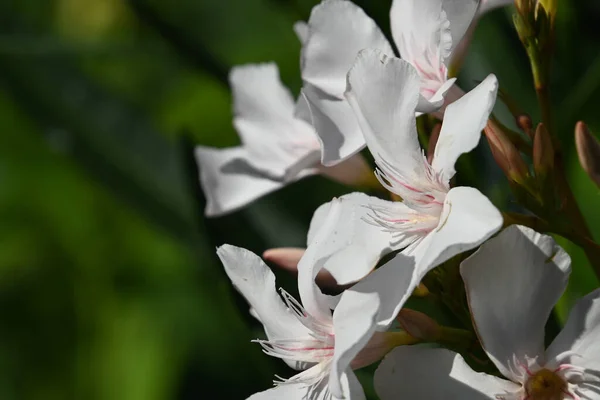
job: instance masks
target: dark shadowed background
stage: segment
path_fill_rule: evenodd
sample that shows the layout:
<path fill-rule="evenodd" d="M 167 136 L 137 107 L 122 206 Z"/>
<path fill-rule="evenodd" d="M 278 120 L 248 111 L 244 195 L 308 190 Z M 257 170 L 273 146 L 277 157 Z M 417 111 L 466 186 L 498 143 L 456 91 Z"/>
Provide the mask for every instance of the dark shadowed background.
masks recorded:
<path fill-rule="evenodd" d="M 282 362 L 262 355 L 259 346 L 248 342 L 262 334 L 259 325 L 248 315 L 246 304 L 233 290 L 214 253 L 215 246 L 228 242 L 260 253 L 271 246 L 303 246 L 310 217 L 318 205 L 350 190 L 319 177 L 310 177 L 227 217 L 207 220 L 202 217 L 204 202 L 198 185 L 193 145 L 231 146 L 239 142 L 232 125 L 227 73 L 231 66 L 244 63 L 276 61 L 283 80 L 296 94 L 300 87 L 298 42 L 292 30 L 293 21 L 307 19 L 315 0 L 0 0 L 0 398 L 4 400 L 115 400 L 242 399 L 269 386 L 274 374 L 291 375 Z M 552 88 L 553 105 L 575 193 L 596 235 L 600 239 L 600 194 L 578 166 L 572 138 L 574 123 L 583 118 L 593 131 L 600 133 L 600 3 L 595 0 L 560 0 Z M 537 120 L 538 111 L 526 56 L 510 23 L 512 8 L 488 14 L 479 25 L 459 82 L 467 90 L 492 71 L 498 76 L 501 87 Z M 461 167 L 461 182 L 479 187 L 502 209 L 514 208 L 505 179 L 493 163 L 483 142 L 479 151 L 466 157 Z M 598 286 L 581 253 L 574 250 L 574 272 L 570 287 L 556 311 L 562 320 L 574 299 Z M 389 33 L 389 0 L 356 1 Z M 278 273 L 279 283 L 294 292 L 294 278 Z M 511 122 L 503 107 L 497 107 L 498 115 Z M 575 248 L 561 240 L 570 253 Z"/>

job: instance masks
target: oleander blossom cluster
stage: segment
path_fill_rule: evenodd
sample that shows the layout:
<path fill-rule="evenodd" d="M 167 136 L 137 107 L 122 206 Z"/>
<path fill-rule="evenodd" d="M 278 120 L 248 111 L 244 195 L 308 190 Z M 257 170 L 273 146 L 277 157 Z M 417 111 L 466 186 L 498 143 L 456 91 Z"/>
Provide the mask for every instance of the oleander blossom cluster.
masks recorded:
<path fill-rule="evenodd" d="M 375 196 L 358 191 L 341 195 L 315 209 L 307 235 L 306 248 L 271 249 L 263 254 L 266 260 L 298 273 L 298 299 L 276 285 L 274 274 L 258 254 L 226 243 L 216 251 L 232 284 L 250 305 L 250 312 L 264 327 L 264 337 L 253 340 L 269 356 L 281 359 L 292 369 L 288 377 L 274 377 L 274 386 L 249 397 L 256 400 L 277 399 L 318 400 L 367 398 L 354 371 L 380 361 L 373 378 L 377 395 L 382 399 L 485 399 L 528 400 L 600 399 L 600 293 L 599 289 L 578 300 L 563 328 L 550 343 L 545 338 L 546 325 L 554 307 L 566 288 L 571 270 L 570 256 L 550 237 L 518 224 L 510 225 L 486 195 L 474 187 L 456 185 L 456 165 L 460 156 L 475 150 L 490 119 L 500 85 L 495 75 L 482 76 L 474 88 L 464 92 L 449 74 L 453 62 L 464 55 L 480 15 L 510 2 L 500 0 L 393 0 L 389 22 L 397 53 L 373 20 L 350 0 L 325 0 L 313 8 L 309 20 L 293 25 L 301 45 L 302 92 L 295 98 L 280 81 L 275 63 L 235 66 L 230 75 L 234 107 L 234 125 L 240 137 L 240 146 L 220 149 L 200 146 L 196 149 L 201 184 L 207 200 L 205 214 L 212 217 L 232 213 L 263 196 L 306 177 L 319 174 L 356 188 L 369 189 Z M 432 296 L 456 317 L 459 328 L 443 326 L 431 316 L 409 309 L 406 303 L 411 296 Z M 371 167 L 361 151 L 366 148 L 376 165 Z M 417 117 L 431 126 L 417 129 Z M 434 282 L 431 294 L 424 281 Z"/>

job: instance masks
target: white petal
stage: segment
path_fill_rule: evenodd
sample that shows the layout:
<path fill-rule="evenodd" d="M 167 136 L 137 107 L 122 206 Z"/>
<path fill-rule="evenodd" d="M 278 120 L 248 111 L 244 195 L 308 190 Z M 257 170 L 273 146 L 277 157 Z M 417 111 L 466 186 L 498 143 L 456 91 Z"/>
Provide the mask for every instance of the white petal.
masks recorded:
<path fill-rule="evenodd" d="M 393 57 L 389 57 L 380 51 L 370 49 L 361 51 L 348 75 L 348 86 L 346 97 L 357 116 L 365 139 L 370 151 L 378 162 L 386 161 L 404 174 L 409 181 L 418 181 L 425 178 L 425 173 L 422 152 L 418 139 L 416 128 L 415 110 L 419 99 L 419 78 L 414 68 L 406 61 Z"/>
<path fill-rule="evenodd" d="M 476 12 L 478 4 L 477 0 L 421 0 L 417 2 L 410 0 L 394 0 L 390 14 L 392 34 L 400 52 L 400 56 L 412 63 L 417 62 L 424 66 L 428 61 L 423 57 L 428 51 L 430 55 L 439 55 L 442 61 L 447 60 L 454 47 L 459 43 L 469 26 Z"/>
<path fill-rule="evenodd" d="M 206 216 L 218 216 L 233 212 L 258 198 L 285 186 L 282 181 L 275 180 L 252 168 L 246 159 L 246 150 L 240 147 L 221 149 L 210 148 L 199 146 L 195 148 L 196 159 L 199 166 L 200 182 L 207 200 L 205 211 Z"/>
<path fill-rule="evenodd" d="M 331 323 L 332 317 L 328 299 L 321 291 L 315 282 L 315 278 L 323 267 L 323 262 L 322 255 L 328 251 L 331 247 L 329 242 L 330 234 L 335 228 L 341 214 L 341 208 L 340 199 L 333 199 L 321 212 L 322 222 L 319 227 L 313 230 L 314 235 L 308 244 L 305 252 L 298 264 L 298 284 L 299 294 L 303 305 L 307 312 L 319 320 L 327 323 Z"/>
<path fill-rule="evenodd" d="M 442 7 L 443 0 L 422 0 L 418 1 L 410 0 L 394 0 L 390 12 L 390 16 L 392 35 L 402 58 L 413 64 L 417 63 L 424 67 L 430 60 L 425 59 L 428 52 L 433 56 L 437 57 L 442 61 L 449 56 L 452 48 L 452 38 L 448 18 Z"/>
<path fill-rule="evenodd" d="M 341 380 L 346 371 L 350 369 L 351 362 L 369 341 L 375 331 L 377 315 L 379 311 L 380 301 L 378 293 L 374 292 L 364 292 L 350 288 L 343 293 L 340 301 L 337 306 L 333 317 L 335 337 L 335 344 L 329 382 L 329 387 L 334 397 L 344 398 L 343 388 Z"/>
<path fill-rule="evenodd" d="M 544 328 L 551 311 L 565 289 L 570 271 L 570 259 L 567 253 L 558 246 L 550 236 L 542 235 L 526 227 L 512 225 L 483 245 L 479 250 L 461 264 L 461 270 L 474 323 L 484 349 L 502 374 L 513 380 L 518 380 L 518 375 L 510 371 L 515 368 L 513 354 L 518 361 L 527 366 L 526 357 L 533 358 L 544 355 Z"/>
<path fill-rule="evenodd" d="M 494 376 L 476 372 L 469 367 L 461 355 L 445 349 L 434 349 L 417 346 L 400 346 L 388 354 L 375 372 L 374 381 L 375 389 L 381 400 L 396 400 L 400 398 L 413 399 L 442 400 L 448 399 L 483 400 L 501 398 L 495 396 L 518 391 L 521 386 Z"/>
<path fill-rule="evenodd" d="M 302 21 L 297 21 L 293 26 L 294 31 L 298 38 L 302 45 L 303 44 L 304 44 L 308 37 L 308 25 L 306 22 Z"/>
<path fill-rule="evenodd" d="M 320 249 L 320 254 L 315 256 L 324 263 L 323 267 L 331 273 L 339 285 L 343 285 L 355 282 L 369 273 L 376 265 L 382 256 L 392 251 L 407 246 L 402 242 L 396 241 L 392 233 L 386 231 L 374 222 L 372 207 L 386 208 L 398 210 L 399 213 L 408 209 L 405 205 L 399 202 L 391 202 L 368 196 L 362 193 L 352 193 L 339 198 L 341 209 L 340 216 L 327 236 L 326 242 Z M 314 240 L 315 234 L 323 225 L 330 203 L 326 203 L 318 208 L 313 216 L 308 234 L 308 240 L 309 246 Z"/>
<path fill-rule="evenodd" d="M 326 378 L 318 387 L 308 386 L 304 383 L 285 383 L 265 391 L 257 393 L 248 398 L 247 400 L 333 400 L 328 384 L 328 380 Z M 340 380 L 344 399 L 351 400 L 365 400 L 364 392 L 360 383 L 352 371 L 350 369 L 341 375 Z"/>
<path fill-rule="evenodd" d="M 469 152 L 476 147 L 481 136 L 481 131 L 485 126 L 495 103 L 498 86 L 498 82 L 495 75 L 491 74 L 475 88 L 458 100 L 448 106 L 445 112 L 441 132 L 435 150 L 432 165 L 433 169 L 439 173 L 445 181 L 449 181 L 455 174 L 455 164 L 461 154 Z"/>
<path fill-rule="evenodd" d="M 566 325 L 547 350 L 546 354 L 549 361 L 556 359 L 556 357 L 567 351 L 571 351 L 574 353 L 570 358 L 570 363 L 580 367 L 597 371 L 600 371 L 600 289 L 598 289 L 579 300 L 572 310 L 567 321 Z M 569 358 L 563 360 L 563 362 L 569 362 Z"/>
<path fill-rule="evenodd" d="M 217 248 L 217 253 L 223 264 L 227 274 L 238 291 L 243 295 L 250 305 L 254 313 L 264 326 L 267 336 L 270 340 L 302 337 L 308 335 L 309 331 L 287 308 L 275 288 L 275 276 L 259 257 L 248 250 L 227 244 Z"/>
<path fill-rule="evenodd" d="M 466 33 L 474 19 L 478 11 L 479 4 L 479 0 L 443 0 L 443 8 L 446 13 L 448 20 L 450 23 L 450 28 L 452 39 L 452 49 L 454 50 Z"/>
<path fill-rule="evenodd" d="M 365 400 L 366 398 L 364 391 L 361 384 L 352 370 L 347 370 L 347 372 L 343 375 L 341 380 L 343 388 L 344 388 L 344 393 L 349 393 L 349 396 L 346 397 L 346 399 L 351 400 Z M 345 389 L 346 385 L 349 389 Z"/>
<path fill-rule="evenodd" d="M 475 248 L 493 235 L 501 228 L 503 221 L 501 214 L 491 202 L 480 192 L 476 189 L 468 187 L 457 187 L 450 190 L 446 197 L 438 225 L 411 253 L 415 257 L 416 267 L 421 278 L 431 269 L 460 253 Z"/>
<path fill-rule="evenodd" d="M 394 258 L 368 275 L 351 288 L 353 291 L 359 293 L 377 293 L 380 303 L 380 307 L 377 319 L 377 330 L 382 331 L 387 330 L 394 320 L 400 310 L 419 282 L 416 278 L 415 264 L 413 258 L 400 253 L 394 256 Z"/>
<path fill-rule="evenodd" d="M 514 4 L 514 0 L 481 0 L 480 5 L 478 11 L 478 16 L 482 16 L 484 14 L 497 8 L 509 5 Z"/>
<path fill-rule="evenodd" d="M 296 118 L 306 122 L 312 125 L 312 119 L 309 105 L 303 93 L 300 93 L 297 99 L 296 106 L 294 114 Z"/>
<path fill-rule="evenodd" d="M 351 107 L 345 99 L 339 99 L 326 95 L 321 91 L 307 83 L 303 89 L 303 94 L 309 106 L 312 124 L 317 134 L 321 144 L 322 154 L 321 163 L 326 166 L 332 166 L 350 157 L 360 151 L 365 145 L 365 141 L 357 119 Z"/>
<path fill-rule="evenodd" d="M 393 56 L 393 51 L 385 37 L 372 19 L 366 15 L 362 9 L 349 1 L 343 0 L 326 0 L 313 8 L 309 21 L 309 35 L 302 52 L 302 79 L 330 95 L 341 99 L 346 87 L 346 75 L 353 63 L 359 51 L 366 48 L 377 48 Z"/>
<path fill-rule="evenodd" d="M 252 164 L 259 169 L 277 172 L 282 177 L 285 173 L 287 168 L 306 155 L 305 147 L 318 149 L 314 131 L 308 123 L 299 119 L 295 118 L 296 105 L 291 93 L 280 81 L 277 66 L 272 63 L 269 64 L 246 65 L 233 68 L 230 74 L 230 81 L 234 103 L 234 124 L 240 136 L 243 145 Z"/>
<path fill-rule="evenodd" d="M 257 393 L 249 397 L 247 400 L 306 400 L 309 392 L 309 389 L 305 383 L 286 383 L 274 387 L 265 391 Z M 312 400 L 329 400 L 326 390 L 322 390 L 312 394 L 315 396 L 310 398 Z"/>
<path fill-rule="evenodd" d="M 416 114 L 420 115 L 423 113 L 433 113 L 435 116 L 439 116 L 435 113 L 434 112 L 438 110 L 444 105 L 446 93 L 452 89 L 457 78 L 451 78 L 441 85 L 439 89 L 435 92 L 431 98 L 427 99 L 421 93 L 417 107 L 418 113 Z M 437 112 L 440 114 L 438 119 L 443 119 L 443 113 Z"/>

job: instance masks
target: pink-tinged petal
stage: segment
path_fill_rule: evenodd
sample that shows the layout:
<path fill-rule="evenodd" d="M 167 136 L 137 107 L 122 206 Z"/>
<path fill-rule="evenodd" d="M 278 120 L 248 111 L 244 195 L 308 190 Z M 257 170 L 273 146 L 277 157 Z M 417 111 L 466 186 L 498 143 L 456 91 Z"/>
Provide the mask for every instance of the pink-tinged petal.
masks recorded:
<path fill-rule="evenodd" d="M 460 155 L 471 151 L 478 145 L 482 131 L 494 106 L 498 87 L 498 82 L 495 75 L 491 74 L 476 87 L 461 98 L 448 106 L 445 113 L 441 131 L 435 150 L 432 165 L 433 169 L 447 182 L 455 175 L 455 164 Z"/>
<path fill-rule="evenodd" d="M 406 61 L 393 57 L 389 57 L 379 50 L 368 49 L 360 52 L 353 67 L 348 74 L 348 85 L 346 96 L 357 117 L 368 147 L 380 166 L 387 163 L 404 174 L 407 181 L 412 182 L 426 180 L 425 166 L 416 128 L 415 110 L 419 99 L 419 77 L 413 67 Z"/>
<path fill-rule="evenodd" d="M 375 332 L 376 324 L 380 303 L 378 292 L 363 292 L 350 288 L 343 293 L 334 313 L 333 318 L 335 337 L 335 344 L 329 381 L 329 387 L 334 397 L 345 398 L 341 380 L 349 369 L 353 360 L 357 355 L 367 344 Z"/>
<path fill-rule="evenodd" d="M 233 284 L 249 303 L 255 316 L 259 319 L 264 326 L 267 336 L 270 340 L 289 339 L 308 336 L 309 331 L 286 306 L 277 292 L 275 286 L 275 276 L 258 256 L 245 249 L 226 244 L 217 248 L 217 254 L 223 263 L 226 272 Z"/>
<path fill-rule="evenodd" d="M 365 147 L 365 141 L 357 119 L 351 107 L 345 99 L 334 98 L 326 94 L 309 84 L 305 84 L 302 92 L 309 106 L 311 122 L 318 136 L 321 146 L 322 153 L 321 158 L 321 163 L 325 166 L 333 166 L 351 157 Z"/>
<path fill-rule="evenodd" d="M 283 187 L 285 183 L 281 181 L 275 180 L 260 171 L 255 170 L 249 163 L 246 150 L 240 147 L 220 149 L 198 146 L 195 150 L 196 159 L 199 167 L 200 182 L 207 201 L 204 215 L 211 217 L 223 215 L 233 212 L 247 205 L 258 198 Z"/>
<path fill-rule="evenodd" d="M 351 288 L 355 293 L 376 293 L 379 298 L 380 306 L 376 321 L 376 329 L 379 331 L 385 331 L 391 325 L 406 301 L 408 299 L 419 282 L 416 272 L 414 259 L 399 252 L 394 258 L 368 275 Z"/>
<path fill-rule="evenodd" d="M 570 271 L 570 259 L 567 253 L 558 246 L 550 236 L 542 235 L 526 227 L 512 225 L 481 246 L 479 250 L 461 264 L 461 274 L 464 281 L 472 317 L 483 348 L 502 374 L 514 381 L 522 380 L 522 365 L 527 365 L 527 358 L 541 357 L 538 361 L 543 366 L 544 344 L 544 328 L 550 313 L 565 289 Z"/>
<path fill-rule="evenodd" d="M 394 250 L 400 249 L 408 245 L 404 238 L 396 238 L 393 232 L 385 229 L 376 222 L 374 209 L 396 210 L 399 214 L 410 211 L 404 204 L 397 202 L 391 202 L 368 196 L 362 193 L 352 193 L 338 198 L 341 209 L 339 218 L 326 236 L 326 240 L 316 256 L 323 264 L 323 268 L 330 272 L 340 285 L 345 285 L 358 281 L 370 272 L 376 265 L 382 256 Z M 313 217 L 308 234 L 309 247 L 317 233 L 322 229 L 330 204 L 326 203 L 317 209 Z"/>
<path fill-rule="evenodd" d="M 566 363 L 575 365 L 593 371 L 600 372 L 600 289 L 597 289 L 579 300 L 572 309 L 566 324 L 563 329 L 548 348 L 546 354 L 548 362 L 555 362 L 557 365 Z M 568 357 L 563 357 L 569 352 Z"/>
<path fill-rule="evenodd" d="M 415 257 L 416 266 L 419 280 L 430 270 L 458 254 L 475 248 L 484 242 L 501 229 L 503 222 L 502 216 L 493 204 L 480 192 L 476 189 L 468 187 L 457 187 L 450 190 L 445 199 L 442 211 L 437 227 L 432 231 L 416 246 L 407 253 Z"/>
<path fill-rule="evenodd" d="M 295 118 L 296 105 L 291 93 L 280 81 L 277 66 L 272 63 L 267 64 L 246 65 L 233 68 L 230 74 L 230 78 L 234 107 L 234 125 L 239 134 L 243 146 L 252 165 L 258 169 L 268 171 L 283 177 L 289 167 L 295 164 L 311 150 L 318 150 L 318 144 L 312 127 L 305 121 Z"/>
<path fill-rule="evenodd" d="M 520 386 L 506 380 L 490 375 L 473 371 L 460 355 L 449 350 L 440 348 L 434 349 L 417 346 L 400 346 L 392 351 L 381 363 L 375 373 L 374 380 L 375 389 L 381 400 L 397 400 L 401 393 L 402 398 L 413 399 L 441 400 L 450 399 L 487 400 L 494 400 L 505 394 L 519 392 Z"/>
<path fill-rule="evenodd" d="M 308 22 L 309 28 L 309 34 L 302 51 L 302 77 L 304 81 L 316 87 L 328 95 L 341 99 L 346 87 L 346 75 L 353 63 L 359 51 L 366 48 L 377 48 L 393 56 L 393 50 L 384 35 L 371 18 L 366 15 L 362 9 L 350 1 L 342 0 L 325 0 L 313 8 Z"/>

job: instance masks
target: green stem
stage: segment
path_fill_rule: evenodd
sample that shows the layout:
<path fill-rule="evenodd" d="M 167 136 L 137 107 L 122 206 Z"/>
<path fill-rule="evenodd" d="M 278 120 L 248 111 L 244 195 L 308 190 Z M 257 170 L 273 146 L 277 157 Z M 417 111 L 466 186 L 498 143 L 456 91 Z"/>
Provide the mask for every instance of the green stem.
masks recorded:
<path fill-rule="evenodd" d="M 550 61 L 548 57 L 542 57 L 537 46 L 529 45 L 526 49 L 530 60 L 536 92 L 541 113 L 542 121 L 551 135 L 555 152 L 555 178 L 558 197 L 562 203 L 561 212 L 568 220 L 569 229 L 562 233 L 556 232 L 568 238 L 581 247 L 584 251 L 596 275 L 600 280 L 600 249 L 593 241 L 591 232 L 574 196 L 565 174 L 565 170 L 561 152 L 561 147 L 556 133 L 553 126 L 551 101 L 548 87 L 549 67 Z M 566 236 L 569 231 L 575 232 L 575 235 Z M 553 213 L 554 209 L 546 211 Z M 582 237 L 586 240 L 578 240 Z"/>
<path fill-rule="evenodd" d="M 466 349 L 471 347 L 475 337 L 473 333 L 469 331 L 462 329 L 454 328 L 443 326 L 438 327 L 439 336 L 437 340 L 438 343 L 457 348 L 455 347 Z"/>
<path fill-rule="evenodd" d="M 388 345 L 393 348 L 394 347 L 405 345 L 410 345 L 420 343 L 423 341 L 418 338 L 412 336 L 408 333 L 404 331 L 394 331 L 392 332 L 385 332 L 385 339 Z"/>
<path fill-rule="evenodd" d="M 551 232 L 550 225 L 545 221 L 535 216 L 521 214 L 509 212 L 502 213 L 504 219 L 504 223 L 503 227 L 505 228 L 511 225 L 521 225 L 526 226 L 535 230 L 539 232 Z"/>
<path fill-rule="evenodd" d="M 552 109 L 550 99 L 550 95 L 548 87 L 544 83 L 536 82 L 536 93 L 540 109 L 541 119 L 549 133 L 551 134 L 554 139 L 556 136 L 554 133 L 552 115 Z M 557 146 L 554 147 L 559 149 L 558 143 L 552 143 Z"/>
<path fill-rule="evenodd" d="M 563 211 L 569 222 L 569 230 L 577 234 L 570 237 L 566 237 L 581 247 L 584 251 L 596 276 L 600 279 L 600 250 L 597 244 L 593 243 L 592 234 L 584 217 L 579 207 L 566 177 L 564 168 L 560 154 L 557 153 L 555 164 L 555 171 L 557 187 L 559 197 L 563 202 Z"/>

